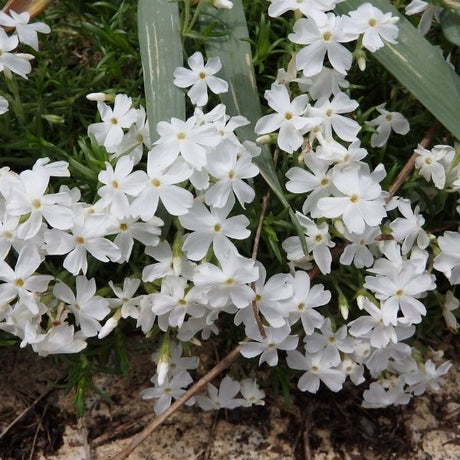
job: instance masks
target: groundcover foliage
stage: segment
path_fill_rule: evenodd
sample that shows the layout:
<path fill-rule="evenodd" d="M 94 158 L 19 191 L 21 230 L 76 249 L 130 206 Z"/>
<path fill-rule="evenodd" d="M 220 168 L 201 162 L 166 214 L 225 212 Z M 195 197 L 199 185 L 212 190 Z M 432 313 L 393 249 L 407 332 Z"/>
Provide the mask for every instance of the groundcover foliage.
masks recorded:
<path fill-rule="evenodd" d="M 30 347 L 41 356 L 54 355 L 69 366 L 64 385 L 75 388 L 78 414 L 84 413 L 84 396 L 96 372 L 121 372 L 129 379 L 129 345 L 137 334 L 152 349 L 153 385 L 138 396 L 152 400 L 159 415 L 197 379 L 198 351 L 208 339 L 227 350 L 240 347 L 225 376 L 188 400 L 206 410 L 264 404 L 264 396 L 295 389 L 316 394 L 321 385 L 338 392 L 347 381 L 363 387 L 363 405 L 371 409 L 406 403 L 429 388 L 437 389 L 451 363 L 426 357 L 430 345 L 457 331 L 456 285 L 460 283 L 460 248 L 458 192 L 460 185 L 457 114 L 460 98 L 458 70 L 458 12 L 451 3 L 309 0 L 137 1 L 102 2 L 68 1 L 15 3 L 19 8 L 46 6 L 38 19 L 8 3 L 0 18 L 0 67 L 2 71 L 0 131 L 3 142 L 0 181 L 0 345 Z"/>

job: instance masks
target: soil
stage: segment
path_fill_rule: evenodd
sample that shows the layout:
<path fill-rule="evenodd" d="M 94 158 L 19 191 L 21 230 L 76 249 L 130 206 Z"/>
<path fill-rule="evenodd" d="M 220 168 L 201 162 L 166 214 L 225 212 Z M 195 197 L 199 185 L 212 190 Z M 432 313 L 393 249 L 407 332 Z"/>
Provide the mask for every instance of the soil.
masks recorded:
<path fill-rule="evenodd" d="M 453 359 L 456 344 L 445 345 L 446 357 L 452 359 L 454 363 L 439 393 L 432 392 L 413 399 L 408 405 L 380 410 L 365 410 L 360 405 L 362 389 L 350 385 L 337 394 L 324 390 L 315 395 L 295 393 L 287 406 L 282 398 L 268 397 L 266 406 L 215 412 L 204 412 L 194 407 L 184 407 L 156 431 L 130 455 L 128 459 L 189 459 L 210 460 L 283 459 L 330 460 L 389 459 L 444 460 L 460 458 L 460 359 Z M 149 350 L 140 348 L 131 357 L 131 376 L 129 380 L 119 375 L 97 375 L 94 383 L 113 400 L 111 405 L 95 392 L 87 395 L 85 416 L 77 421 L 73 393 L 57 388 L 51 383 L 63 378 L 63 369 L 59 369 L 52 357 L 41 358 L 28 350 L 5 350 L 0 356 L 0 434 L 11 424 L 6 434 L 0 437 L 0 456 L 1 460 L 20 459 L 77 460 L 109 459 L 129 443 L 130 439 L 154 418 L 152 401 L 143 401 L 138 392 L 150 385 L 149 379 L 154 372 Z M 19 419 L 15 420 L 24 410 L 28 411 Z"/>

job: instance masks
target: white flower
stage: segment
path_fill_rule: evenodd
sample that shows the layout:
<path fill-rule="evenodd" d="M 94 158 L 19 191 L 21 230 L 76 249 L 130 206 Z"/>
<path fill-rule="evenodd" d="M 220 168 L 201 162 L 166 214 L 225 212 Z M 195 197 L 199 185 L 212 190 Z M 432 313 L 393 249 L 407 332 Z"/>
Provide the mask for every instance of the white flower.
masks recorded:
<path fill-rule="evenodd" d="M 218 9 L 232 9 L 233 7 L 233 3 L 229 0 L 213 0 L 213 6 Z"/>
<path fill-rule="evenodd" d="M 117 218 L 129 217 L 130 211 L 130 204 L 128 196 L 133 197 L 138 196 L 144 187 L 144 183 L 146 179 L 146 175 L 144 171 L 132 171 L 134 164 L 133 160 L 128 156 L 124 156 L 118 160 L 114 170 L 111 164 L 106 161 L 106 169 L 100 172 L 98 176 L 98 181 L 105 185 L 99 188 L 97 192 L 102 198 L 101 204 L 109 208 L 110 212 Z"/>
<path fill-rule="evenodd" d="M 376 238 L 380 232 L 378 227 L 370 227 L 366 225 L 365 230 L 360 234 L 351 233 L 345 228 L 343 233 L 344 237 L 351 243 L 346 245 L 340 259 L 340 263 L 344 265 L 350 265 L 352 262 L 356 268 L 370 267 L 374 261 L 374 256 L 367 246 L 376 244 Z"/>
<path fill-rule="evenodd" d="M 424 393 L 427 387 L 439 392 L 440 386 L 444 381 L 441 376 L 446 374 L 452 365 L 449 361 L 445 362 L 436 368 L 435 364 L 429 359 L 424 363 L 423 370 L 419 368 L 419 372 L 404 375 L 404 380 L 409 386 L 409 390 L 413 392 L 414 395 L 418 396 Z"/>
<path fill-rule="evenodd" d="M 417 149 L 414 150 L 418 155 L 415 161 L 415 167 L 420 170 L 420 174 L 428 181 L 432 180 L 435 186 L 439 189 L 444 189 L 446 180 L 446 170 L 450 164 L 455 154 L 455 149 L 450 146 L 441 145 L 435 146 L 432 150 L 428 150 L 419 145 Z"/>
<path fill-rule="evenodd" d="M 26 11 L 18 13 L 9 8 L 8 14 L 0 11 L 0 25 L 7 27 L 15 28 L 20 42 L 31 46 L 34 50 L 38 51 L 38 41 L 37 32 L 48 34 L 52 31 L 49 26 L 42 22 L 39 22 L 28 24 L 30 19 L 30 14 Z"/>
<path fill-rule="evenodd" d="M 358 35 L 363 34 L 362 41 L 364 47 L 370 51 L 374 52 L 384 46 L 383 40 L 393 44 L 397 43 L 396 39 L 398 35 L 398 29 L 396 24 L 400 18 L 394 16 L 390 13 L 385 13 L 374 7 L 369 3 L 365 3 L 360 5 L 357 9 L 349 13 L 350 20 L 345 21 L 344 30 L 348 33 Z"/>
<path fill-rule="evenodd" d="M 442 236 L 438 237 L 438 244 L 442 252 L 434 258 L 434 266 L 435 269 L 444 273 L 444 274 L 449 280 L 452 285 L 456 284 L 460 284 L 460 233 L 458 232 L 446 231 Z"/>
<path fill-rule="evenodd" d="M 233 246 L 229 238 L 240 240 L 247 239 L 250 235 L 250 231 L 246 228 L 249 224 L 247 217 L 243 215 L 228 217 L 235 201 L 231 199 L 223 208 L 216 208 L 212 207 L 208 210 L 204 204 L 197 200 L 195 200 L 193 205 L 187 214 L 179 218 L 183 227 L 194 232 L 187 235 L 183 248 L 188 258 L 195 261 L 200 260 L 205 256 L 211 244 L 214 245 Z"/>
<path fill-rule="evenodd" d="M 9 103 L 7 99 L 6 99 L 2 96 L 0 96 L 0 115 L 1 115 L 5 113 L 9 110 Z"/>
<path fill-rule="evenodd" d="M 341 216 L 348 231 L 358 234 L 362 234 L 365 230 L 367 223 L 370 227 L 379 225 L 386 213 L 380 185 L 374 179 L 371 175 L 363 172 L 354 167 L 350 167 L 341 171 L 339 170 L 334 171 L 332 178 L 333 183 L 337 190 L 334 194 L 336 196 L 321 198 L 318 202 L 318 208 L 324 217 L 332 218 Z"/>
<path fill-rule="evenodd" d="M 283 85 L 272 85 L 270 90 L 265 91 L 265 97 L 270 107 L 276 111 L 277 113 L 264 116 L 257 121 L 255 128 L 256 134 L 265 134 L 273 132 L 279 129 L 278 144 L 281 149 L 288 153 L 292 153 L 302 145 L 303 141 L 303 134 L 321 122 L 321 118 L 304 117 L 308 104 L 308 99 L 307 95 L 302 95 L 298 96 L 291 102 L 287 88 Z"/>
<path fill-rule="evenodd" d="M 340 369 L 332 368 L 329 364 L 323 360 L 323 353 L 311 354 L 307 353 L 304 355 L 298 351 L 288 351 L 287 363 L 290 368 L 305 371 L 298 381 L 298 388 L 302 391 L 307 391 L 311 393 L 316 393 L 322 381 L 332 392 L 337 392 L 341 389 L 346 378 L 346 373 Z"/>
<path fill-rule="evenodd" d="M 31 70 L 31 65 L 28 61 L 34 57 L 27 54 L 14 54 L 9 52 L 16 48 L 18 44 L 18 37 L 15 35 L 9 37 L 3 28 L 0 28 L 0 72 L 4 70 L 6 77 L 11 77 L 11 71 L 27 79 L 27 75 Z"/>
<path fill-rule="evenodd" d="M 325 12 L 334 9 L 337 0 L 269 0 L 271 3 L 268 10 L 269 17 L 277 17 L 288 11 L 300 11 L 304 16 L 308 17 L 313 16 L 319 12 Z"/>
<path fill-rule="evenodd" d="M 322 69 L 326 53 L 330 63 L 335 70 L 342 74 L 346 74 L 352 63 L 352 53 L 339 43 L 353 41 L 354 37 L 344 32 L 342 18 L 336 17 L 333 13 L 323 14 L 319 13 L 308 19 L 299 19 L 294 26 L 294 33 L 289 34 L 288 39 L 297 44 L 307 45 L 297 53 L 296 62 L 297 69 L 302 71 L 306 77 L 312 76 L 318 74 Z"/>
<path fill-rule="evenodd" d="M 422 0 L 413 0 L 405 7 L 405 12 L 408 16 L 423 12 L 422 16 L 418 25 L 418 28 L 422 34 L 422 35 L 426 35 L 432 24 L 434 18 L 439 22 L 439 16 L 443 9 L 442 7 L 426 2 Z"/>
<path fill-rule="evenodd" d="M 317 100 L 321 98 L 330 98 L 330 96 L 341 92 L 341 88 L 348 88 L 349 84 L 344 75 L 336 70 L 324 66 L 318 74 L 306 79 L 303 79 L 303 84 L 306 88 L 313 99 Z M 309 0 L 305 0 L 305 4 L 311 4 Z"/>
<path fill-rule="evenodd" d="M 214 76 L 222 67 L 221 62 L 219 57 L 210 58 L 205 65 L 201 52 L 197 51 L 187 60 L 190 70 L 179 66 L 174 72 L 174 84 L 181 88 L 191 87 L 186 94 L 190 97 L 192 103 L 199 106 L 203 106 L 207 104 L 208 100 L 207 87 L 214 93 L 217 94 L 223 93 L 228 91 L 228 83 L 222 79 Z"/>
<path fill-rule="evenodd" d="M 450 331 L 456 333 L 458 329 L 458 323 L 456 317 L 453 312 L 453 311 L 458 309 L 460 305 L 460 301 L 455 297 L 452 291 L 446 291 L 445 301 L 442 306 L 442 313 L 447 326 Z"/>
<path fill-rule="evenodd" d="M 377 111 L 381 114 L 378 117 L 370 121 L 366 121 L 366 125 L 376 127 L 376 133 L 372 134 L 371 139 L 371 147 L 381 147 L 386 144 L 392 130 L 399 134 L 404 135 L 408 133 L 410 129 L 409 123 L 405 117 L 399 112 L 390 112 L 384 109 L 385 103 L 383 103 L 376 107 Z"/>
<path fill-rule="evenodd" d="M 131 98 L 124 94 L 117 94 L 115 98 L 113 109 L 103 102 L 98 102 L 97 105 L 102 121 L 88 126 L 88 135 L 93 134 L 99 145 L 103 145 L 109 152 L 115 152 L 117 148 L 123 140 L 124 133 L 123 128 L 130 128 L 132 124 L 136 122 L 137 116 L 136 110 L 132 106 L 132 102 Z"/>
<path fill-rule="evenodd" d="M 254 341 L 240 343 L 240 353 L 247 358 L 251 358 L 260 355 L 259 362 L 259 366 L 265 362 L 270 366 L 277 366 L 278 362 L 278 354 L 277 350 L 293 350 L 297 347 L 298 341 L 298 335 L 290 335 L 291 329 L 287 324 L 279 328 L 264 327 L 266 337 L 262 337 L 257 327 L 247 329 L 248 337 Z"/>
<path fill-rule="evenodd" d="M 152 150 L 149 152 L 147 162 L 147 170 L 148 180 L 144 184 L 144 190 L 131 202 L 131 213 L 133 217 L 139 216 L 142 220 L 147 221 L 151 219 L 157 210 L 160 199 L 166 209 L 169 213 L 176 216 L 186 214 L 193 204 L 193 195 L 187 190 L 175 184 L 181 183 L 190 177 L 191 170 L 183 160 L 179 159 L 175 161 L 172 165 L 163 158 L 157 158 Z"/>
<path fill-rule="evenodd" d="M 75 316 L 76 324 L 80 325 L 82 333 L 87 337 L 91 337 L 96 335 L 101 328 L 99 321 L 105 318 L 110 311 L 108 300 L 100 296 L 96 295 L 96 283 L 94 279 L 89 280 L 83 276 L 76 276 L 76 296 L 66 284 L 60 282 L 54 286 L 53 293 L 56 298 L 66 303 L 71 311 Z"/>
<path fill-rule="evenodd" d="M 392 381 L 386 380 L 380 380 L 377 382 L 372 382 L 369 387 L 369 389 L 363 392 L 363 396 L 364 400 L 362 404 L 363 408 L 384 408 L 393 405 L 407 405 L 411 398 L 411 395 L 405 392 L 404 386 L 404 382 L 401 377 L 399 380 L 393 379 Z"/>
<path fill-rule="evenodd" d="M 256 381 L 249 379 L 244 379 L 241 383 L 240 391 L 246 402 L 245 406 L 249 407 L 253 405 L 265 405 L 265 401 L 262 400 L 265 396 L 265 392 L 259 388 Z"/>
<path fill-rule="evenodd" d="M 112 309 L 119 308 L 121 307 L 121 316 L 124 318 L 131 317 L 136 319 L 139 315 L 139 306 L 142 296 L 133 297 L 140 285 L 141 280 L 132 278 L 125 278 L 123 282 L 123 288 L 116 287 L 111 280 L 108 283 L 117 298 L 109 299 L 109 304 Z"/>
<path fill-rule="evenodd" d="M 0 261 L 0 280 L 4 282 L 0 286 L 0 306 L 7 305 L 18 297 L 19 302 L 23 303 L 31 313 L 35 314 L 39 312 L 38 299 L 34 293 L 41 293 L 47 290 L 48 284 L 55 277 L 48 275 L 33 275 L 42 262 L 42 258 L 34 245 L 28 244 L 20 251 L 14 271 L 4 260 Z"/>
<path fill-rule="evenodd" d="M 240 382 L 234 381 L 231 377 L 227 376 L 222 379 L 219 390 L 213 385 L 209 383 L 207 387 L 209 397 L 203 396 L 197 396 L 196 400 L 199 406 L 204 410 L 218 410 L 222 408 L 232 409 L 246 404 L 245 400 L 238 398 L 234 398 L 240 390 Z"/>

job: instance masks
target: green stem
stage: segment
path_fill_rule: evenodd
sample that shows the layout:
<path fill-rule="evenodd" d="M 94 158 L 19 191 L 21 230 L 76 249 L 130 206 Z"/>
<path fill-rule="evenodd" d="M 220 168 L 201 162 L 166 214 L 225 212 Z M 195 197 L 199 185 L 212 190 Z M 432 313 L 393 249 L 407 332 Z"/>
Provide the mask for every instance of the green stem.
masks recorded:
<path fill-rule="evenodd" d="M 25 124 L 25 117 L 23 109 L 23 105 L 20 97 L 19 90 L 17 83 L 14 77 L 11 78 L 5 77 L 7 86 L 10 92 L 13 97 L 11 100 L 11 105 L 14 112 L 19 122 L 23 125 Z"/>

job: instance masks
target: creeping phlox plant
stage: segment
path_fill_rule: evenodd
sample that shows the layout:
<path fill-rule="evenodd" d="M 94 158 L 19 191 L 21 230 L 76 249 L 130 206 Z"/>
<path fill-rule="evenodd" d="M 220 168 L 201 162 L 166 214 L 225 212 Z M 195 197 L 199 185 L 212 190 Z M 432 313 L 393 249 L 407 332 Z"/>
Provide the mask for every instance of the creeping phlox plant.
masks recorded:
<path fill-rule="evenodd" d="M 423 299 L 440 284 L 453 287 L 436 296 L 449 330 L 457 331 L 455 285 L 460 283 L 460 233 L 454 229 L 431 234 L 424 226 L 423 204 L 414 203 L 418 196 L 390 196 L 380 185 L 387 175 L 383 163 L 372 167 L 359 137 L 362 126 L 352 116 L 359 106 L 347 77 L 354 62 L 365 71 L 366 55 L 398 40 L 398 19 L 366 3 L 345 16 L 334 14 L 335 0 L 272 0 L 267 11 L 272 18 L 295 10 L 297 19 L 286 39 L 300 46 L 287 69 L 281 69 L 264 99 L 272 110 L 255 124 L 259 145 L 239 137 L 235 130 L 250 123 L 242 114 L 230 114 L 222 103 L 209 108 L 207 103 L 228 90 L 228 83 L 219 77 L 220 58 L 206 60 L 198 50 L 173 75 L 175 85 L 187 91 L 194 113 L 186 120 L 175 118 L 158 122 L 156 140 L 152 146 L 145 110 L 125 94 L 92 93 L 88 98 L 96 102 L 101 121 L 88 126 L 88 134 L 107 152 L 105 167 L 98 174 L 97 196 L 89 203 L 81 199 L 84 188 L 73 187 L 67 162 L 40 158 L 33 167 L 18 174 L 5 167 L 1 170 L 0 295 L 0 328 L 14 335 L 40 355 L 77 353 L 87 347 L 89 338 L 103 339 L 119 327 L 122 319 L 131 318 L 146 336 L 159 335 L 158 348 L 152 357 L 157 366 L 152 387 L 142 390 L 142 398 L 155 398 L 155 413 L 162 413 L 193 381 L 190 371 L 197 368 L 200 360 L 183 352 L 219 333 L 225 319 L 225 329 L 234 327 L 236 337 L 248 337 L 240 346 L 241 355 L 264 367 L 287 366 L 299 390 L 316 393 L 322 384 L 337 393 L 348 379 L 355 385 L 369 383 L 363 394 L 364 407 L 375 408 L 408 403 L 413 395 L 420 395 L 428 388 L 437 389 L 451 363 L 433 363 L 410 341 L 427 312 Z M 271 274 L 260 261 L 245 256 L 254 226 L 246 213 L 256 197 L 255 185 L 260 171 L 254 161 L 266 143 L 275 143 L 285 164 L 296 164 L 286 171 L 286 191 L 302 197 L 303 205 L 295 212 L 305 235 L 307 254 L 298 235 L 293 234 L 280 243 L 291 271 Z M 12 53 L 20 41 L 37 49 L 36 32 L 50 32 L 43 23 L 28 24 L 27 15 L 0 14 L 0 24 L 16 30 L 11 36 L 0 28 L 0 65 L 8 79 L 12 72 L 24 77 L 30 72 L 30 55 Z M 460 191 L 460 171 L 455 147 L 439 144 L 431 149 L 417 147 L 416 173 L 438 190 Z M 205 410 L 262 404 L 265 393 L 248 374 L 240 382 L 227 375 L 218 388 L 209 384 L 207 393 L 190 400 Z M 369 144 L 375 149 L 385 145 L 393 132 L 403 135 L 409 131 L 409 123 L 401 113 L 386 110 L 384 102 L 375 108 L 380 115 L 366 124 L 374 131 Z M 352 300 L 336 284 L 336 274 L 351 267 L 361 280 Z M 99 263 L 125 266 L 123 283 L 98 279 Z M 317 266 L 327 286 L 310 279 L 307 269 Z M 408 6 L 408 14 L 423 10 L 420 0 Z M 150 261 L 140 268 L 134 258 L 140 254 Z M 232 8 L 230 1 L 214 1 L 216 7 Z M 46 272 L 50 264 L 62 265 L 52 276 Z M 68 177 L 68 185 L 55 186 L 56 181 Z M 9 104 L 2 98 L 0 104 L 4 113 Z M 423 33 L 429 22 L 424 12 Z M 357 42 L 354 54 L 347 44 Z M 343 251 L 334 257 L 333 248 Z"/>

